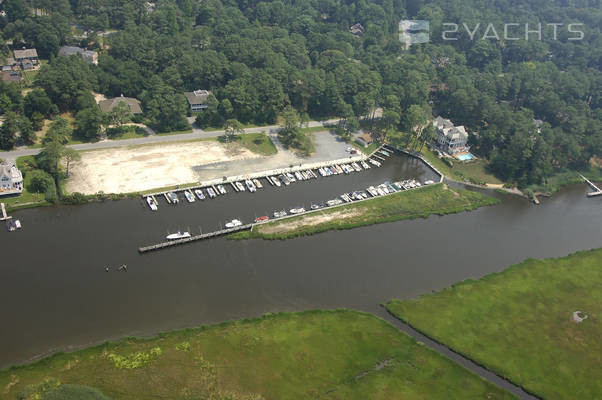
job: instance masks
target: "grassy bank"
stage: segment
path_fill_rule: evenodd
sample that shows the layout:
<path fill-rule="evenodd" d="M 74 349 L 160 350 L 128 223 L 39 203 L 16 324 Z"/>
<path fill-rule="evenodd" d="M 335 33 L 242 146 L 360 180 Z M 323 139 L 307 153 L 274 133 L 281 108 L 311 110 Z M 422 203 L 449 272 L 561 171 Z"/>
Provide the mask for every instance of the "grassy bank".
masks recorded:
<path fill-rule="evenodd" d="M 602 335 L 602 248 L 557 259 L 537 260 L 530 259 L 498 274 L 491 274 L 478 281 L 464 281 L 440 292 L 423 296 L 416 300 L 404 301 L 393 300 L 387 304 L 388 310 L 428 335 L 484 365 L 539 396 L 552 399 L 589 399 L 602 398 L 602 343 L 600 339 Z M 572 322 L 572 313 L 576 311 L 581 311 L 589 317 L 580 323 Z"/>
<path fill-rule="evenodd" d="M 236 142 L 251 151 L 255 153 L 260 155 L 267 156 L 273 155 L 277 153 L 277 149 L 269 137 L 263 131 L 258 133 L 249 133 L 237 136 L 237 140 Z"/>
<path fill-rule="evenodd" d="M 117 343 L 109 343 L 68 354 L 61 353 L 27 366 L 13 368 L 0 372 L 0 399 L 48 399 L 54 388 L 81 392 L 95 390 L 112 399 L 246 399 L 250 400 L 269 399 L 381 399 L 385 400 L 417 398 L 442 399 L 506 399 L 512 396 L 417 342 L 385 321 L 365 313 L 337 310 L 271 315 L 256 319 L 172 332 L 150 339 L 129 338 Z M 60 399 L 102 398 L 98 397 L 65 397 Z"/>
<path fill-rule="evenodd" d="M 503 182 L 492 174 L 487 171 L 488 164 L 486 160 L 480 159 L 469 162 L 464 162 L 457 160 L 452 160 L 452 166 L 447 164 L 428 148 L 424 147 L 421 152 L 424 157 L 443 174 L 450 179 L 477 184 L 502 184 Z"/>
<path fill-rule="evenodd" d="M 497 204 L 498 200 L 476 192 L 458 189 L 452 189 L 442 183 L 417 189 L 398 193 L 344 206 L 328 209 L 310 214 L 264 224 L 257 226 L 251 231 L 246 231 L 233 234 L 229 238 L 238 239 L 260 238 L 267 239 L 284 239 L 313 234 L 330 230 L 348 229 L 361 226 L 412 218 L 426 217 L 432 214 L 442 215 L 474 209 L 483 206 Z"/>
<path fill-rule="evenodd" d="M 593 166 L 588 169 L 580 171 L 572 171 L 568 170 L 563 172 L 560 172 L 546 179 L 546 183 L 535 185 L 531 185 L 525 188 L 524 191 L 528 196 L 532 196 L 533 193 L 540 193 L 553 194 L 565 186 L 584 182 L 582 178 L 578 175 L 581 174 L 594 182 L 602 182 L 602 168 Z"/>

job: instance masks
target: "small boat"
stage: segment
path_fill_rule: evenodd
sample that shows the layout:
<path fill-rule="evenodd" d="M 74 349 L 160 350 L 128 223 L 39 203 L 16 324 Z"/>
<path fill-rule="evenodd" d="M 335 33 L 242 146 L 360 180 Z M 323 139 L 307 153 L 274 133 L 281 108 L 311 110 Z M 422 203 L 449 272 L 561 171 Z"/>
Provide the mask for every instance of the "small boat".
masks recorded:
<path fill-rule="evenodd" d="M 369 162 L 373 165 L 377 167 L 380 167 L 382 164 L 379 162 L 372 159 L 369 159 Z"/>
<path fill-rule="evenodd" d="M 294 171 L 295 178 L 300 181 L 305 180 L 303 176 L 302 176 L 300 172 L 296 171 L 295 173 Z"/>
<path fill-rule="evenodd" d="M 362 170 L 362 168 L 355 162 L 351 164 L 353 168 L 354 168 L 356 172 L 361 172 Z"/>
<path fill-rule="evenodd" d="M 290 173 L 286 173 L 285 175 L 291 183 L 292 183 L 296 182 L 296 178 Z"/>
<path fill-rule="evenodd" d="M 152 211 L 157 211 L 158 207 L 158 206 L 155 200 L 152 196 L 148 196 L 147 195 L 146 200 L 149 206 Z"/>
<path fill-rule="evenodd" d="M 361 161 L 361 165 L 365 170 L 370 169 L 370 167 L 365 161 Z"/>
<path fill-rule="evenodd" d="M 334 206 L 339 205 L 343 203 L 343 201 L 339 199 L 332 199 L 334 200 L 329 200 L 326 202 L 327 206 L 331 207 Z"/>
<path fill-rule="evenodd" d="M 290 185 L 290 182 L 288 178 L 283 174 L 280 174 L 278 178 L 280 179 L 282 183 L 286 186 Z"/>
<path fill-rule="evenodd" d="M 263 188 L 263 186 L 259 179 L 253 179 L 253 182 L 256 187 L 256 188 L 261 189 Z"/>
<path fill-rule="evenodd" d="M 168 240 L 177 240 L 186 238 L 190 238 L 191 236 L 189 232 L 185 232 L 179 231 L 176 233 L 167 235 L 166 238 Z"/>
<path fill-rule="evenodd" d="M 245 179 L 245 183 L 249 191 L 249 192 L 253 193 L 257 190 L 255 186 L 251 180 L 247 179 L 246 181 Z"/>
<path fill-rule="evenodd" d="M 281 218 L 286 216 L 287 215 L 286 211 L 282 210 L 284 211 L 277 211 L 273 213 L 273 217 L 276 218 Z"/>
<path fill-rule="evenodd" d="M 167 194 L 172 203 L 179 203 L 179 199 L 176 193 L 172 192 L 170 192 Z"/>
<path fill-rule="evenodd" d="M 320 209 L 323 208 L 323 204 L 319 203 L 315 203 L 311 204 L 311 209 L 314 210 Z"/>
<path fill-rule="evenodd" d="M 432 180 L 428 180 L 424 182 L 425 185 L 429 185 L 434 184 L 434 181 Z"/>
<path fill-rule="evenodd" d="M 239 191 L 244 191 L 246 190 L 244 186 L 241 182 L 236 182 L 235 184 Z"/>
<path fill-rule="evenodd" d="M 272 181 L 275 185 L 275 186 L 280 187 L 281 187 L 282 184 L 280 180 L 275 177 L 271 177 Z"/>
<path fill-rule="evenodd" d="M 22 227 L 20 220 L 19 221 L 18 219 L 14 221 L 14 225 L 16 229 L 21 229 Z"/>
<path fill-rule="evenodd" d="M 389 157 L 391 155 L 386 151 L 381 149 L 380 151 L 379 149 L 379 153 L 382 153 L 380 154 L 387 156 L 385 157 Z"/>
<path fill-rule="evenodd" d="M 195 197 L 191 191 L 187 190 L 183 192 L 188 202 L 191 203 L 196 201 Z"/>
<path fill-rule="evenodd" d="M 127 272 L 127 264 L 123 264 L 116 270 L 121 271 Z"/>
<path fill-rule="evenodd" d="M 198 198 L 200 200 L 204 200 L 206 198 L 202 190 L 203 189 L 196 189 L 194 192 Z"/>
<path fill-rule="evenodd" d="M 208 194 L 210 198 L 215 198 L 217 195 L 213 189 L 214 188 L 208 188 L 206 189 Z"/>
<path fill-rule="evenodd" d="M 229 229 L 237 227 L 242 226 L 242 222 L 241 221 L 237 219 L 233 219 L 233 220 L 225 224 L 225 227 Z"/>
<path fill-rule="evenodd" d="M 217 188 L 221 195 L 222 193 L 223 195 L 227 194 L 227 191 L 223 185 L 219 184 L 218 186 L 217 184 Z"/>
<path fill-rule="evenodd" d="M 340 167 L 342 166 L 336 165 L 335 164 L 336 171 L 337 169 L 338 174 L 343 174 L 344 172 L 344 170 Z"/>
<path fill-rule="evenodd" d="M 290 214 L 300 214 L 305 212 L 306 210 L 302 207 L 298 207 L 290 210 Z"/>
<path fill-rule="evenodd" d="M 269 217 L 267 216 L 262 216 L 255 219 L 256 224 L 257 223 L 260 223 L 265 222 L 269 220 Z"/>

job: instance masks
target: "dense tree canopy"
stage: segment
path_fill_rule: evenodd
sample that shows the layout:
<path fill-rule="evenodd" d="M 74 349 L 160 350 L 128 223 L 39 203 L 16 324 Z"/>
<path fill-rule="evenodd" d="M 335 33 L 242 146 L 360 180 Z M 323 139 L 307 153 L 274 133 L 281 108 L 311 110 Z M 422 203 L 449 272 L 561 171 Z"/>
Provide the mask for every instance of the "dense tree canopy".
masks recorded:
<path fill-rule="evenodd" d="M 8 14 L 0 22 L 3 40 L 13 40 L 13 46 L 36 46 L 41 56 L 51 61 L 39 71 L 37 84 L 61 111 L 70 110 L 78 113 L 77 129 L 86 137 L 97 137 L 101 116 L 91 102 L 91 89 L 110 97 L 122 95 L 141 99 L 146 122 L 159 131 L 186 129 L 188 108 L 182 92 L 205 88 L 212 91 L 208 109 L 196 119 L 200 126 L 224 124 L 228 120 L 260 124 L 276 122 L 278 116 L 294 113 L 319 117 L 338 116 L 344 118 L 348 130 L 357 126 L 357 118 L 372 116 L 377 106 L 383 108 L 383 117 L 375 127 L 382 135 L 402 142 L 406 133 L 426 143 L 433 133 L 426 123 L 435 113 L 467 126 L 474 151 L 491 160 L 493 169 L 501 177 L 523 185 L 538 182 L 561 168 L 581 168 L 601 153 L 602 133 L 601 89 L 602 13 L 596 0 L 497 1 L 469 0 L 322 0 L 318 1 L 180 0 L 159 0 L 152 6 L 143 0 L 5 0 L 1 6 Z M 27 96 L 24 111 L 22 96 L 4 84 L 0 88 L 0 113 L 24 112 L 35 121 L 34 112 L 47 116 L 54 113 L 40 91 Z M 398 23 L 401 18 L 429 20 L 431 41 L 405 50 L 399 40 Z M 74 44 L 70 23 L 83 34 L 83 43 L 101 50 L 98 66 L 85 64 L 79 57 L 54 57 L 59 44 Z M 457 40 L 443 40 L 444 23 L 458 23 L 458 31 L 448 34 Z M 526 22 L 532 28 L 542 23 L 542 40 L 534 32 L 524 41 Z M 575 29 L 583 30 L 583 40 L 568 40 L 580 36 L 567 28 L 570 23 L 581 23 Z M 348 28 L 360 22 L 364 33 L 352 34 Z M 520 40 L 504 39 L 504 23 L 512 23 L 508 36 Z"/>

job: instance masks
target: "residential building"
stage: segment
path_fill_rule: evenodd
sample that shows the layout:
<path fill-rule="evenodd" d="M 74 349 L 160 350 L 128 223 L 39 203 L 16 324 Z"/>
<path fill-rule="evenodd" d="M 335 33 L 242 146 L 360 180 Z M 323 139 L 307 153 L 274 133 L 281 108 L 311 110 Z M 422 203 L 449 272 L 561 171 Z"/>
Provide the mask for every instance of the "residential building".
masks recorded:
<path fill-rule="evenodd" d="M 2 71 L 2 81 L 6 83 L 11 83 L 9 82 L 18 83 L 24 80 L 23 79 L 23 78 L 20 71 L 18 70 L 10 70 L 8 71 Z"/>
<path fill-rule="evenodd" d="M 439 116 L 433 121 L 437 137 L 436 140 L 439 149 L 451 155 L 461 153 L 469 152 L 470 148 L 467 144 L 468 140 L 468 134 L 463 126 L 455 126 L 449 119 L 445 119 Z"/>
<path fill-rule="evenodd" d="M 138 100 L 134 98 L 124 97 L 122 94 L 120 97 L 104 100 L 99 102 L 99 106 L 103 112 L 108 113 L 116 106 L 121 102 L 124 102 L 129 108 L 132 114 L 141 114 L 142 110 L 140 104 Z"/>
<path fill-rule="evenodd" d="M 207 90 L 196 90 L 192 92 L 184 92 L 187 99 L 191 109 L 194 112 L 198 112 L 203 110 L 207 108 L 208 104 L 207 100 L 211 92 Z"/>
<path fill-rule="evenodd" d="M 21 50 L 14 50 L 13 55 L 14 53 L 14 59 L 23 66 L 24 63 L 30 64 L 34 67 L 32 69 L 38 66 L 39 62 L 37 51 L 36 49 L 25 49 Z"/>
<path fill-rule="evenodd" d="M 90 64 L 98 64 L 98 53 L 95 51 L 87 50 L 79 47 L 73 46 L 63 46 L 59 48 L 58 56 L 68 56 L 72 55 L 77 54 L 81 55 L 84 60 Z"/>
<path fill-rule="evenodd" d="M 349 32 L 353 34 L 354 35 L 362 35 L 365 31 L 364 27 L 359 23 L 356 23 L 350 27 Z"/>
<path fill-rule="evenodd" d="M 371 133 L 366 132 L 361 135 L 358 136 L 355 140 L 356 142 L 364 147 L 367 147 L 375 141 Z"/>
<path fill-rule="evenodd" d="M 0 166 L 0 196 L 4 195 L 15 194 L 20 194 L 23 189 L 23 178 L 22 174 L 18 168 L 14 164 L 10 165 L 3 162 Z"/>
<path fill-rule="evenodd" d="M 17 70 L 19 69 L 19 65 L 17 62 L 14 58 L 6 58 L 2 66 L 2 71 L 8 71 Z"/>

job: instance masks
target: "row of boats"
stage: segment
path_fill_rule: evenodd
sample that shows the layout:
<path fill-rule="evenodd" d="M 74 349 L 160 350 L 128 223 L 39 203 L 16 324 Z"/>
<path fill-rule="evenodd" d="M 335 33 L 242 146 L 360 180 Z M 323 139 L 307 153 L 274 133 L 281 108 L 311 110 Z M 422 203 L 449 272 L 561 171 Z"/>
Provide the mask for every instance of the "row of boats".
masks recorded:
<path fill-rule="evenodd" d="M 378 167 L 383 166 L 380 162 L 372 158 L 365 160 L 344 164 L 337 164 L 316 169 L 317 173 L 311 169 L 297 171 L 285 173 L 278 175 L 266 176 L 267 181 L 274 186 L 279 187 L 283 185 L 287 186 L 294 182 L 314 179 L 318 179 L 318 174 L 323 177 L 344 174 L 349 174 L 353 172 L 359 172 L 370 169 L 371 166 Z M 183 190 L 183 194 L 187 202 L 192 203 L 198 200 L 212 199 L 228 193 L 224 185 L 219 184 L 203 188 Z M 251 194 L 264 187 L 259 179 L 247 179 L 242 181 L 236 181 L 230 183 L 233 189 L 237 192 L 249 191 Z M 176 192 L 168 192 L 163 194 L 167 202 L 171 204 L 177 204 L 180 200 Z M 152 195 L 146 197 L 146 202 L 152 211 L 157 211 L 159 205 L 157 199 Z M 387 157 L 391 155 L 387 150 L 382 149 L 377 152 Z"/>

